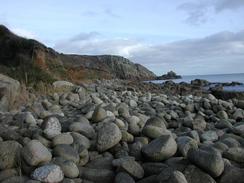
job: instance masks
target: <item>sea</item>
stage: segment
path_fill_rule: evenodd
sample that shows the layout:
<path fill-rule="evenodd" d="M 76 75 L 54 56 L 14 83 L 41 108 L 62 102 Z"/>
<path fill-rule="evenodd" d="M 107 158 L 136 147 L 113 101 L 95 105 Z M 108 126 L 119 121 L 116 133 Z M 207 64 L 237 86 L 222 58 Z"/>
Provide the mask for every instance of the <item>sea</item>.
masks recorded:
<path fill-rule="evenodd" d="M 175 79 L 171 80 L 174 81 L 176 83 L 185 82 L 190 83 L 192 80 L 197 79 L 203 79 L 208 81 L 212 83 L 226 83 L 237 82 L 242 83 L 242 85 L 232 86 L 228 86 L 224 87 L 224 90 L 229 91 L 244 92 L 244 73 L 238 73 L 236 74 L 224 74 L 206 75 L 194 75 L 182 76 L 182 78 L 180 79 Z M 158 83 L 163 83 L 168 80 L 153 80 L 149 82 Z"/>

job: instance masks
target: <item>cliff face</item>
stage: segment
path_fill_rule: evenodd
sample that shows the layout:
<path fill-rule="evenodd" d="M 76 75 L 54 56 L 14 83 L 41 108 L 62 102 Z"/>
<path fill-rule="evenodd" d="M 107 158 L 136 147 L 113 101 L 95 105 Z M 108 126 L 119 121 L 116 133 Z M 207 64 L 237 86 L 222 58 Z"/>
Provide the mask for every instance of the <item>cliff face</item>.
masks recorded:
<path fill-rule="evenodd" d="M 141 65 L 133 63 L 127 59 L 119 56 L 105 55 L 98 56 L 76 55 L 71 55 L 61 54 L 52 49 L 45 46 L 37 41 L 23 38 L 16 35 L 11 32 L 5 27 L 0 25 L 0 72 L 9 75 L 14 78 L 30 83 L 38 81 L 51 81 L 59 79 L 67 79 L 77 81 L 84 79 L 99 79 L 103 78 L 108 79 L 114 78 L 123 79 L 138 79 L 143 80 L 154 79 L 156 75 Z"/>

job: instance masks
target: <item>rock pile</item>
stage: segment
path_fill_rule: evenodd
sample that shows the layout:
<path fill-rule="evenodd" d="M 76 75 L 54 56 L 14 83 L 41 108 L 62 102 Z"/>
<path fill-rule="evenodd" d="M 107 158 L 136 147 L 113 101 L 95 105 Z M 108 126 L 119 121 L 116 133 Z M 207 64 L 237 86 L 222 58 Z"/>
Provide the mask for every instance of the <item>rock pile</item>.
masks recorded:
<path fill-rule="evenodd" d="M 18 112 L 0 112 L 0 182 L 7 183 L 34 183 L 43 182 L 52 183 L 56 182 L 71 183 L 107 183 L 111 182 L 120 183 L 149 183 L 153 182 L 160 183 L 244 183 L 244 110 L 237 106 L 238 102 L 234 100 L 227 101 L 216 99 L 213 95 L 195 96 L 190 95 L 184 96 L 176 95 L 172 96 L 132 90 L 128 90 L 125 86 L 116 87 L 117 83 L 110 81 L 106 81 L 88 85 L 84 88 L 80 86 L 60 94 L 38 98 L 33 104 Z"/>

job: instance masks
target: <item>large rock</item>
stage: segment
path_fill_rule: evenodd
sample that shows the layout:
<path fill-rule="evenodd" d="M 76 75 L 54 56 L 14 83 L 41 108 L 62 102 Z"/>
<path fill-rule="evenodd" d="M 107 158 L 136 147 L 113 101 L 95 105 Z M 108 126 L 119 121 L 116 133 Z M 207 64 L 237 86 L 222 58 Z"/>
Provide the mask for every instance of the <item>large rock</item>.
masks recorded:
<path fill-rule="evenodd" d="M 92 121 L 95 122 L 99 122 L 103 120 L 107 117 L 107 113 L 100 105 L 96 107 L 93 113 L 92 117 Z"/>
<path fill-rule="evenodd" d="M 117 125 L 113 123 L 106 123 L 100 128 L 98 132 L 97 143 L 97 149 L 102 152 L 107 150 L 119 143 L 120 139 L 121 141 L 122 136 L 121 132 Z"/>
<path fill-rule="evenodd" d="M 243 179 L 244 175 L 244 169 L 242 168 L 243 169 L 234 166 L 229 163 L 231 162 L 225 161 L 225 169 L 222 175 L 221 176 L 220 181 L 218 182 L 223 183 L 243 183 L 244 181 Z"/>
<path fill-rule="evenodd" d="M 200 169 L 193 165 L 189 165 L 184 171 L 184 174 L 188 183 L 216 183 L 216 181 L 209 175 Z"/>
<path fill-rule="evenodd" d="M 61 134 L 61 125 L 59 121 L 56 117 L 47 117 L 42 124 L 43 131 L 46 136 L 47 136 L 47 138 L 51 139 L 60 134 Z"/>
<path fill-rule="evenodd" d="M 238 147 L 231 147 L 233 148 L 229 148 L 226 152 L 224 152 L 223 156 L 228 159 L 234 161 L 236 161 L 238 163 L 244 163 L 244 148 Z"/>
<path fill-rule="evenodd" d="M 9 110 L 10 106 L 10 105 L 14 105 L 14 103 L 16 100 L 19 94 L 20 90 L 20 83 L 17 81 L 9 77 L 2 74 L 0 74 L 0 111 L 5 111 Z"/>
<path fill-rule="evenodd" d="M 56 165 L 51 164 L 49 165 L 45 165 L 34 170 L 34 171 L 31 176 L 34 180 L 37 180 L 42 182 L 49 183 L 61 182 L 63 180 L 64 176 L 62 171 L 60 167 Z"/>
<path fill-rule="evenodd" d="M 24 157 L 25 162 L 32 166 L 36 166 L 41 163 L 46 163 L 50 161 L 52 157 L 52 155 L 49 151 L 43 144 L 36 140 L 31 140 L 22 150 L 22 154 L 21 152 L 23 159 Z"/>
<path fill-rule="evenodd" d="M 188 183 L 185 177 L 181 172 L 176 170 L 172 170 L 171 168 L 168 168 L 166 169 L 160 173 L 157 177 L 158 182 L 161 183 Z"/>
<path fill-rule="evenodd" d="M 172 156 L 176 153 L 177 149 L 177 145 L 174 139 L 171 135 L 162 135 L 162 136 L 152 141 L 147 145 L 146 145 L 142 148 L 142 152 L 146 158 L 147 158 L 153 161 L 160 161 L 165 160 Z"/>
<path fill-rule="evenodd" d="M 66 160 L 70 160 L 76 163 L 80 162 L 79 161 L 79 155 L 77 151 L 72 147 L 70 145 L 64 144 L 60 144 L 56 146 L 55 147 L 53 150 L 53 154 L 56 156 L 61 157 Z"/>
<path fill-rule="evenodd" d="M 0 142 L 0 170 L 12 168 L 16 166 L 18 166 L 18 164 L 20 161 L 20 153 L 22 146 L 18 142 L 14 141 L 3 141 L 5 142 Z"/>
<path fill-rule="evenodd" d="M 224 162 L 220 153 L 216 150 L 212 148 L 205 148 L 207 147 L 200 149 L 193 149 L 193 148 L 188 151 L 187 158 L 194 164 L 200 168 L 204 170 L 214 177 L 217 177 L 221 175 L 221 174 L 224 170 Z"/>

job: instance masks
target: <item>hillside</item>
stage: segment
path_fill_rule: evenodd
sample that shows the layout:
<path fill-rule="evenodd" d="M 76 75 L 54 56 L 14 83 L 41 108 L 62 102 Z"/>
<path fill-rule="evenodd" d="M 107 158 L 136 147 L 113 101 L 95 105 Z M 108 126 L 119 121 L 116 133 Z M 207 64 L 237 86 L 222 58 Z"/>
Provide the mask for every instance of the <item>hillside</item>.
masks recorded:
<path fill-rule="evenodd" d="M 61 54 L 37 41 L 20 37 L 12 33 L 9 29 L 2 25 L 0 25 L 0 72 L 27 83 L 36 83 L 37 81 L 50 82 L 59 79 L 71 80 L 77 82 L 84 79 L 94 79 L 100 78 L 110 79 L 115 78 L 122 79 L 141 80 L 154 79 L 156 75 L 146 68 L 139 64 L 134 64 L 129 60 L 120 56 L 106 55 L 93 56 L 81 55 L 71 55 Z"/>

